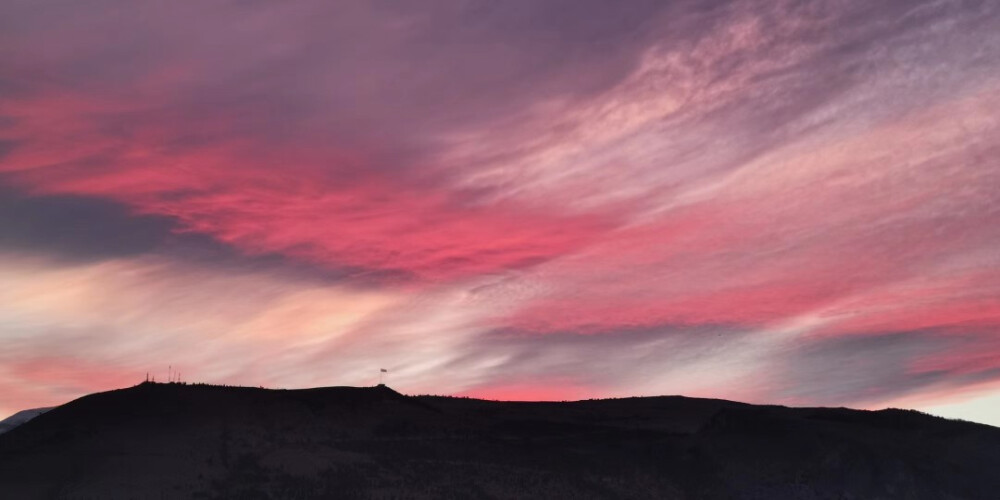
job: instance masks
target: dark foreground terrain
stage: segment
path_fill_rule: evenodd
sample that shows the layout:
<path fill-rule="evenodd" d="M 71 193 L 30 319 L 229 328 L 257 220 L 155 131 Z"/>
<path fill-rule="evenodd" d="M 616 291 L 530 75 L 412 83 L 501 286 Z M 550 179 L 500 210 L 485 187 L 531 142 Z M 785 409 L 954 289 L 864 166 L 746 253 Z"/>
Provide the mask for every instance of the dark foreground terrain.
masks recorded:
<path fill-rule="evenodd" d="M 137 498 L 520 498 L 799 499 L 1000 499 L 1000 429 L 901 410 L 798 409 L 679 397 L 661 397 L 555 403 L 509 403 L 453 398 L 404 396 L 388 388 L 337 387 L 300 390 L 274 390 L 174 384 L 142 384 L 132 388 L 91 395 L 52 410 L 0 436 L 0 498 Z"/>

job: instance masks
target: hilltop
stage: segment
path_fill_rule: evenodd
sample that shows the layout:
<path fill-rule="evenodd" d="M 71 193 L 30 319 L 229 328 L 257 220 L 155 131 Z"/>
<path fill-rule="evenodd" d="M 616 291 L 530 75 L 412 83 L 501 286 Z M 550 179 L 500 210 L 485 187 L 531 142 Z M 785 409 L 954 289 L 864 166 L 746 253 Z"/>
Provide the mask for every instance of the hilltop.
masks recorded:
<path fill-rule="evenodd" d="M 135 387 L 90 395 L 57 407 L 0 436 L 0 485 L 10 498 L 533 498 L 821 499 L 828 498 L 987 499 L 1000 492 L 1000 428 L 943 419 L 907 410 L 860 411 L 840 408 L 789 408 L 674 396 L 550 403 L 500 402 L 432 396 L 405 396 L 387 387 L 332 387 L 296 390 L 144 383 Z"/>

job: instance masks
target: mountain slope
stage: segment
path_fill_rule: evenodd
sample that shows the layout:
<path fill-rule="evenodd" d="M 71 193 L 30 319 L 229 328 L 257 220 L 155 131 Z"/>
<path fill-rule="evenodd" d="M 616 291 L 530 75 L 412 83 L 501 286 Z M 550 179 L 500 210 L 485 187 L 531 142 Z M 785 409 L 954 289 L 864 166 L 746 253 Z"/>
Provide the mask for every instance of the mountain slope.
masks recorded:
<path fill-rule="evenodd" d="M 3 420 L 0 420 L 0 434 L 11 430 L 16 427 L 21 425 L 43 413 L 46 412 L 53 408 L 46 407 L 44 408 L 39 408 L 23 410 L 18 412 Z"/>
<path fill-rule="evenodd" d="M 386 387 L 366 388 L 337 387 L 300 390 L 275 390 L 170 384 L 143 384 L 137 387 L 87 396 L 50 411 L 0 437 L 0 486 L 14 498 L 683 498 L 781 499 L 864 498 L 986 499 L 1000 491 L 1000 429 L 901 410 L 868 411 L 757 406 L 725 401 L 674 397 L 634 398 L 557 403 L 515 403 L 399 394 Z"/>

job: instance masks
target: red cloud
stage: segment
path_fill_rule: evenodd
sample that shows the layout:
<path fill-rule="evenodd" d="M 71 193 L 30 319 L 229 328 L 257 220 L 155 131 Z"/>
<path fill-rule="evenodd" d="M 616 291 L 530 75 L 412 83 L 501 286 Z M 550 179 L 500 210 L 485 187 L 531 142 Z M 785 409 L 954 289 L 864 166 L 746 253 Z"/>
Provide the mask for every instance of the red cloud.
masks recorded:
<path fill-rule="evenodd" d="M 99 128 L 102 115 L 130 106 L 96 103 L 88 104 L 84 99 L 42 97 L 29 104 L 5 103 L 0 111 L 19 120 L 3 137 L 20 143 L 1 165 L 17 183 L 35 192 L 99 196 L 123 202 L 137 212 L 173 216 L 183 230 L 204 233 L 249 253 L 278 253 L 333 267 L 405 272 L 427 279 L 460 277 L 526 266 L 577 250 L 611 227 L 611 216 L 559 215 L 549 207 L 502 204 L 481 205 L 440 184 L 420 180 L 412 169 L 394 169 L 371 163 L 364 154 L 276 141 L 265 154 L 260 147 L 232 137 L 205 145 L 171 145 L 191 134 L 186 122 L 171 123 L 169 112 L 161 122 L 142 121 L 119 137 Z M 215 136 L 225 125 L 196 124 L 196 133 Z M 146 112 L 136 104 L 134 112 Z"/>
<path fill-rule="evenodd" d="M 564 399 L 618 389 L 674 360 L 700 368 L 715 390 L 763 365 L 767 371 L 802 343 L 862 339 L 896 331 L 904 348 L 908 330 L 928 331 L 928 336 L 992 332 L 1000 325 L 995 250 L 1000 244 L 1000 177 L 990 161 L 997 156 L 998 60 L 983 56 L 994 18 L 972 9 L 920 9 L 855 2 L 820 11 L 758 8 L 743 1 L 707 10 L 677 6 L 660 13 L 636 11 L 545 25 L 551 11 L 478 17 L 476 9 L 427 9 L 223 4 L 193 9 L 125 3 L 106 12 L 67 4 L 55 10 L 26 2 L 3 7 L 13 23 L 0 36 L 0 182 L 31 193 L 81 195 L 113 200 L 138 213 L 172 217 L 179 231 L 202 233 L 248 254 L 279 254 L 336 270 L 411 276 L 422 282 L 446 282 L 447 296 L 366 317 L 366 326 L 342 333 L 318 318 L 306 351 L 323 362 L 345 356 L 339 333 L 357 346 L 357 364 L 421 340 L 434 361 L 420 383 L 434 388 L 441 372 L 505 329 L 545 333 L 609 333 L 605 336 L 525 335 L 472 366 L 483 385 L 467 394 L 508 399 Z M 870 396 L 920 388 L 894 379 L 903 364 L 917 371 L 988 371 L 989 355 L 960 349 L 936 359 L 911 350 L 870 384 L 835 379 L 828 393 L 826 365 L 796 398 Z M 11 365 L 14 379 L 53 385 L 109 369 L 55 358 Z M 737 330 L 749 355 L 735 348 L 715 357 L 700 347 L 686 350 L 654 327 L 667 324 L 686 334 L 718 335 Z M 205 285 L 200 277 L 137 302 L 114 297 L 114 314 L 137 308 L 173 312 L 159 301 Z M 536 369 L 531 356 L 565 337 L 577 342 L 609 339 Z M 551 378 L 605 357 L 617 362 L 587 387 Z M 313 321 L 293 307 L 265 324 L 275 348 L 297 343 L 280 332 L 288 316 Z M 44 296 L 72 287 L 58 282 L 20 304 L 29 316 L 53 309 Z M 247 298 L 242 288 L 211 306 L 208 315 L 226 323 L 239 314 L 218 312 Z M 847 348 L 817 357 L 834 367 L 871 344 L 846 342 Z M 796 338 L 772 341 L 770 334 L 788 324 L 803 325 Z M 614 341 L 643 356 L 613 359 Z M 75 392 L 125 381 L 113 374 Z M 28 318 L 29 345 L 46 345 Z M 286 370 L 297 377 L 302 365 L 289 353 Z M 80 358 L 107 356 L 99 342 Z M 872 357 L 863 369 L 885 368 L 884 358 Z M 78 324 L 80 307 L 58 320 Z M 241 367 L 251 374 L 254 361 L 225 361 Z M 129 271 L 111 266 L 86 277 Z M 323 303 L 331 298 L 320 293 L 299 299 Z M 263 345 L 250 328 L 241 341 Z M 520 376 L 502 370 L 519 358 Z M 99 337 L 113 321 L 92 324 Z"/>

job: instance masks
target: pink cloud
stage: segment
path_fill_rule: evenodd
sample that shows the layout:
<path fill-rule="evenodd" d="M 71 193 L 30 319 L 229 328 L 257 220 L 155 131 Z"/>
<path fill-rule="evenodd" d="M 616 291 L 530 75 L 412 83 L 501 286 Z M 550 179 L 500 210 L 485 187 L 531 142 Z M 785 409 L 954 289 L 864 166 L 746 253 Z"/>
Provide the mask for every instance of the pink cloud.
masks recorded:
<path fill-rule="evenodd" d="M 193 265 L 151 243 L 123 254 L 97 251 L 88 265 L 34 261 L 17 269 L 39 233 L 28 213 L 7 216 L 26 235 L 0 268 L 25 291 L 4 304 L 14 333 L 0 333 L 9 379 L 38 385 L 32 392 L 5 384 L 24 403 L 125 382 L 128 366 L 107 367 L 95 360 L 135 356 L 148 345 L 169 354 L 178 340 L 202 340 L 233 360 L 198 359 L 217 380 L 301 384 L 324 382 L 328 365 L 349 382 L 370 379 L 371 366 L 389 366 L 407 387 L 502 399 L 575 399 L 641 389 L 807 403 L 871 403 L 922 391 L 973 384 L 989 374 L 1000 313 L 996 253 L 1000 238 L 997 156 L 1000 59 L 982 49 L 995 42 L 996 12 L 948 3 L 920 6 L 850 2 L 831 6 L 735 1 L 709 9 L 683 3 L 563 11 L 544 3 L 479 10 L 445 2 L 430 8 L 321 5 L 221 4 L 199 8 L 123 4 L 111 14 L 73 5 L 50 11 L 27 3 L 8 6 L 0 48 L 0 183 L 26 197 L 100 199 L 144 224 L 150 220 L 233 250 L 229 269 Z M 333 280 L 263 276 L 248 256 L 275 256 Z M 70 337 L 80 352 L 45 356 Z M 80 250 L 48 233 L 65 254 Z"/>
<path fill-rule="evenodd" d="M 9 414 L 24 409 L 60 405 L 85 394 L 135 385 L 143 380 L 144 374 L 132 369 L 123 368 L 110 363 L 92 362 L 78 357 L 44 356 L 39 358 L 24 359 L 15 361 L 5 360 L 5 365 L 0 372 L 0 390 L 4 395 L 4 400 L 0 404 L 0 414 Z"/>
<path fill-rule="evenodd" d="M 534 380 L 521 383 L 503 383 L 480 386 L 454 394 L 458 397 L 468 397 L 491 400 L 514 401 L 569 401 L 586 399 L 605 391 L 598 388 L 585 386 L 568 382 L 548 380 Z"/>
<path fill-rule="evenodd" d="M 3 113 L 26 120 L 3 135 L 10 140 L 25 140 L 2 163 L 16 183 L 39 194 L 67 194 L 97 196 L 123 202 L 139 213 L 176 217 L 183 230 L 207 234 L 250 253 L 281 253 L 326 266 L 363 268 L 378 271 L 401 271 L 432 280 L 521 267 L 575 251 L 612 225 L 612 217 L 601 215 L 559 215 L 546 206 L 529 207 L 504 204 L 485 206 L 464 203 L 459 194 L 435 187 L 418 188 L 370 163 L 363 155 L 340 151 L 279 149 L 262 154 L 238 140 L 173 150 L 169 145 L 185 125 L 140 124 L 125 137 L 108 137 L 88 121 L 88 114 L 102 108 L 100 104 L 85 105 L 71 99 L 68 104 L 47 100 L 37 115 L 35 106 L 0 106 Z M 37 137 L 63 136 L 63 140 L 33 140 Z"/>

